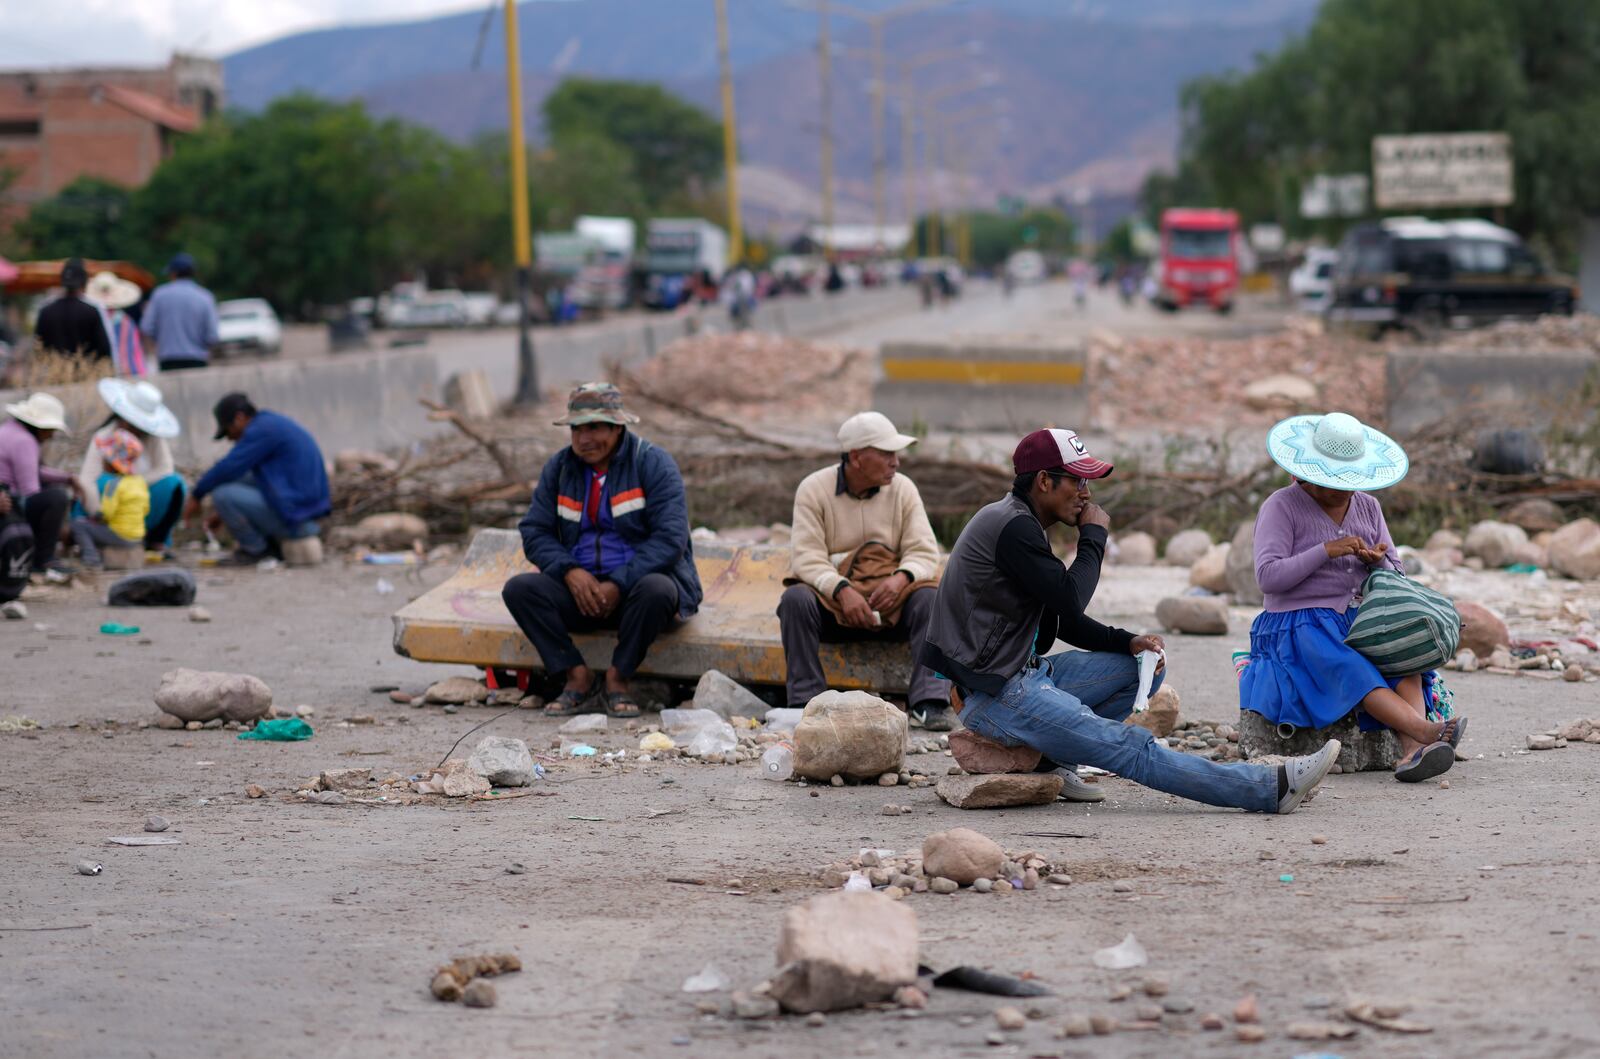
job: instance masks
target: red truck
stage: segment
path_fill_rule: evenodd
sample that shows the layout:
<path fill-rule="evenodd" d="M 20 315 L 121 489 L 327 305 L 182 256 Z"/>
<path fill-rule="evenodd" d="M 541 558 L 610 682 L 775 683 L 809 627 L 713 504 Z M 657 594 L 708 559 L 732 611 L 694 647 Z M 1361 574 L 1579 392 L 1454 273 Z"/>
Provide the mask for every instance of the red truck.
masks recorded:
<path fill-rule="evenodd" d="M 1230 210 L 1198 208 L 1172 208 L 1163 212 L 1161 220 L 1161 251 L 1155 303 L 1163 309 L 1171 312 L 1190 305 L 1206 305 L 1223 314 L 1231 311 L 1239 282 L 1238 254 L 1239 222 L 1237 212 Z"/>

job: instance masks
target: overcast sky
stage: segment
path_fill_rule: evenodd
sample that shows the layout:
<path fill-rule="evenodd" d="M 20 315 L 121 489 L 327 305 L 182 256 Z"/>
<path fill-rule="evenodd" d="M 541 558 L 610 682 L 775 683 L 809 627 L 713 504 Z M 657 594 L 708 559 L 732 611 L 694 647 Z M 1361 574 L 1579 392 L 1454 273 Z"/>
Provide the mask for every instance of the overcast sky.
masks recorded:
<path fill-rule="evenodd" d="M 353 22 L 403 20 L 425 15 L 486 8 L 489 0 L 68 0 L 0 0 L 0 67 L 162 63 L 174 49 L 219 56 L 296 31 Z"/>

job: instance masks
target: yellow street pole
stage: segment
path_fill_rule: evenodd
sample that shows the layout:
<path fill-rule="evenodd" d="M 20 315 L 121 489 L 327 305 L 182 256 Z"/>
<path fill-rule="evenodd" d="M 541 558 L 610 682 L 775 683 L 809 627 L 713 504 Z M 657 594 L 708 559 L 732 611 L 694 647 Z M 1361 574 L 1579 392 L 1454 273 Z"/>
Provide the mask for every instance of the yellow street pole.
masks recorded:
<path fill-rule="evenodd" d="M 729 267 L 739 263 L 743 256 L 742 228 L 738 190 L 738 166 L 737 137 L 726 0 L 716 0 L 716 9 L 723 120 L 725 179 L 729 233 Z"/>
<path fill-rule="evenodd" d="M 523 405 L 536 403 L 539 399 L 537 368 L 530 332 L 531 268 L 532 261 L 528 181 L 527 173 L 516 0 L 503 0 L 507 59 L 508 107 L 513 232 L 519 308 L 518 378 L 515 402 Z"/>
<path fill-rule="evenodd" d="M 833 157 L 831 51 L 828 0 L 821 0 L 819 7 L 819 67 L 821 94 L 821 176 L 825 258 L 830 262 L 833 258 L 834 197 L 833 180 Z"/>

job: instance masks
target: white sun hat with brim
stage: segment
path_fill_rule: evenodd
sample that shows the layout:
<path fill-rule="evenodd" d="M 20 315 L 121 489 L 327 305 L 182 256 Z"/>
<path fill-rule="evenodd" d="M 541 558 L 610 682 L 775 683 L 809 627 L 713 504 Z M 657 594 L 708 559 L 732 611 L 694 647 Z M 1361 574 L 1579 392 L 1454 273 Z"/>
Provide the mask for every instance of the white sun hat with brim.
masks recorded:
<path fill-rule="evenodd" d="M 101 398 L 116 416 L 137 429 L 157 438 L 175 438 L 181 433 L 181 426 L 175 414 L 165 405 L 161 391 L 148 381 L 107 378 L 99 381 L 97 387 Z"/>
<path fill-rule="evenodd" d="M 142 290 L 137 284 L 124 279 L 109 271 L 102 271 L 91 278 L 85 292 L 88 297 L 100 303 L 109 309 L 123 309 L 135 304 L 142 298 Z"/>
<path fill-rule="evenodd" d="M 23 402 L 6 405 L 3 410 L 13 418 L 38 429 L 63 431 L 68 429 L 65 417 L 65 410 L 61 400 L 47 393 L 39 392 L 31 395 Z"/>
<path fill-rule="evenodd" d="M 1319 415 L 1300 415 L 1281 421 L 1268 431 L 1267 448 L 1273 461 L 1297 479 L 1311 484 L 1344 491 L 1376 491 L 1395 485 L 1405 477 L 1409 469 L 1409 460 L 1403 448 L 1391 438 L 1348 414 L 1336 412 Z"/>

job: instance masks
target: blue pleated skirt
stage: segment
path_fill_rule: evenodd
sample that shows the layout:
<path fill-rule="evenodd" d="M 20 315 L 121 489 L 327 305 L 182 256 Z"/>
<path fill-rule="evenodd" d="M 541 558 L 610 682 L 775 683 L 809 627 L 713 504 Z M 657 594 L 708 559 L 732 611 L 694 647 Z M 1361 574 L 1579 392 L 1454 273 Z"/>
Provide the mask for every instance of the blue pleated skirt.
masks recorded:
<path fill-rule="evenodd" d="M 1273 723 L 1286 723 L 1299 728 L 1324 728 L 1346 717 L 1368 693 L 1379 687 L 1396 688 L 1401 678 L 1385 678 L 1367 658 L 1343 642 L 1358 611 L 1355 607 L 1341 613 L 1330 608 L 1308 608 L 1284 612 L 1263 612 L 1255 619 L 1251 631 L 1250 660 L 1241 677 L 1240 690 L 1241 709 L 1257 712 Z M 1424 698 L 1432 713 L 1435 673 L 1423 674 Z M 1362 731 L 1380 730 L 1385 727 L 1362 711 L 1357 718 Z"/>

